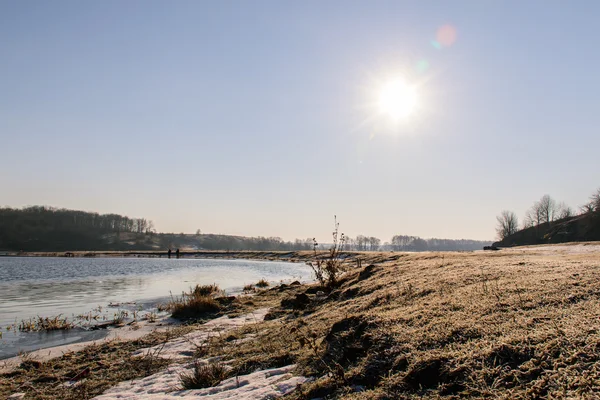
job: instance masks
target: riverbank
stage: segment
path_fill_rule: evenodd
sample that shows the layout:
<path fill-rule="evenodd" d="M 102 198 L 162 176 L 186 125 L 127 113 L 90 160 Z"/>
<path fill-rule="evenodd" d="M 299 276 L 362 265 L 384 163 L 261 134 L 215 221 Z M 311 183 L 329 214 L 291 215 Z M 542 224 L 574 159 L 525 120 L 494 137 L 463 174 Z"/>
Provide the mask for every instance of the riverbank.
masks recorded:
<path fill-rule="evenodd" d="M 311 280 L 311 268 L 301 263 L 253 260 L 198 259 L 194 258 L 174 260 L 151 258 L 72 258 L 16 257 L 0 259 L 0 360 L 10 357 L 21 351 L 29 351 L 79 341 L 100 339 L 102 331 L 96 327 L 116 323 L 137 321 L 158 316 L 156 306 L 169 301 L 196 284 L 205 285 L 216 283 L 230 295 L 243 292 L 243 287 L 263 279 L 271 283 L 299 281 L 306 282 Z M 49 326 L 50 332 L 45 332 L 44 326 Z"/>
<path fill-rule="evenodd" d="M 229 259 L 294 262 L 305 262 L 313 260 L 315 255 L 314 251 L 256 251 L 244 250 L 240 251 L 212 250 L 182 250 L 180 253 L 180 259 Z M 0 256 L 13 257 L 45 257 L 106 258 L 162 258 L 167 259 L 168 255 L 166 251 L 73 251 L 71 252 L 9 252 L 0 254 Z M 343 258 L 355 259 L 359 258 L 367 260 L 378 259 L 382 257 L 387 257 L 395 252 L 376 252 L 342 251 Z M 328 251 L 317 251 L 318 256 L 325 256 Z M 171 259 L 176 259 L 175 252 L 172 252 Z"/>
<path fill-rule="evenodd" d="M 328 291 L 315 285 L 280 285 L 258 292 L 251 298 L 239 298 L 240 303 L 255 310 L 269 308 L 264 317 L 209 337 L 190 354 L 190 347 L 177 359 L 159 357 L 157 351 L 166 340 L 123 345 L 109 361 L 97 359 L 94 351 L 75 354 L 95 368 L 81 383 L 68 388 L 63 380 L 35 381 L 40 374 L 26 365 L 15 375 L 1 376 L 0 396 L 22 390 L 30 398 L 91 398 L 106 390 L 103 399 L 118 398 L 119 393 L 140 399 L 161 399 L 187 397 L 225 398 L 226 391 L 248 387 L 256 388 L 259 381 L 271 386 L 283 381 L 278 397 L 285 394 L 291 399 L 330 398 L 356 399 L 470 397 L 533 398 L 594 398 L 600 395 L 600 285 L 596 271 L 600 263 L 600 247 L 598 242 L 572 245 L 513 248 L 496 252 L 446 253 L 362 253 L 360 269 L 352 256 L 344 259 L 349 269 L 335 289 Z M 127 383 L 97 386 L 94 379 L 113 365 L 122 366 L 140 362 L 149 354 L 156 354 L 161 366 L 141 371 Z M 216 364 L 222 371 L 221 379 L 209 388 L 183 390 L 181 374 L 193 374 L 199 366 Z M 61 377 L 76 371 L 64 369 L 65 360 L 60 358 L 38 366 Z M 198 335 L 204 328 L 195 325 L 188 334 Z M 250 310 L 230 315 L 235 318 L 249 314 Z M 51 397 L 54 390 L 63 390 L 60 397 Z M 289 382 L 301 383 L 297 388 Z"/>
<path fill-rule="evenodd" d="M 4 374 L 12 372 L 23 362 L 27 360 L 33 360 L 37 362 L 45 362 L 62 356 L 65 354 L 78 352 L 89 346 L 99 346 L 103 344 L 120 341 L 130 341 L 139 339 L 152 333 L 160 333 L 180 327 L 181 323 L 169 317 L 163 317 L 152 321 L 148 320 L 137 321 L 113 328 L 105 329 L 105 335 L 100 339 L 71 343 L 63 345 L 40 349 L 35 351 L 25 352 L 20 355 L 0 360 L 0 374 Z"/>

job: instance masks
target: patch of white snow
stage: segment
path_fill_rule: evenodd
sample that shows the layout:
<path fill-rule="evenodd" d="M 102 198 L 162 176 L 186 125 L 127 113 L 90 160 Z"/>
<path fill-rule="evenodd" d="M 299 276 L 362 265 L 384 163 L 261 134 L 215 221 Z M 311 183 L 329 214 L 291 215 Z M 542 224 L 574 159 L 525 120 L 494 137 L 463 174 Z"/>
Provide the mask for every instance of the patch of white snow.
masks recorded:
<path fill-rule="evenodd" d="M 190 390 L 182 390 L 179 378 L 181 373 L 188 373 L 193 369 L 193 364 L 172 366 L 164 371 L 142 379 L 124 382 L 111 389 L 107 390 L 103 395 L 93 398 L 97 400 L 170 400 L 182 398 L 202 398 L 208 400 L 225 400 L 229 399 L 248 400 L 255 400 L 277 398 L 290 393 L 296 389 L 298 385 L 308 382 L 308 378 L 300 376 L 292 376 L 291 371 L 296 367 L 294 365 L 258 371 L 250 374 L 226 379 L 216 386 L 210 388 Z"/>
<path fill-rule="evenodd" d="M 263 321 L 269 309 L 265 308 L 256 310 L 252 313 L 233 318 L 224 316 L 211 320 L 199 327 L 199 329 L 166 343 L 136 351 L 133 355 L 138 356 L 142 356 L 146 354 L 154 354 L 159 357 L 174 360 L 185 359 L 193 356 L 197 349 L 202 347 L 207 341 L 211 337 L 222 334 L 222 333 L 245 325 Z"/>

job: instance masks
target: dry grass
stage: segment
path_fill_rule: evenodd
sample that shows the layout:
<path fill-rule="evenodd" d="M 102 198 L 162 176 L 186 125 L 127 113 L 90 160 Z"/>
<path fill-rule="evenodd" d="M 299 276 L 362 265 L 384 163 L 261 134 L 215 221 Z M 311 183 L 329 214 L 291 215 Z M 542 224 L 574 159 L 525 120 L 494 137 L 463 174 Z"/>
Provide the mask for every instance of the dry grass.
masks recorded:
<path fill-rule="evenodd" d="M 264 279 L 260 279 L 255 285 L 256 287 L 261 288 L 265 288 L 270 286 L 269 282 Z"/>
<path fill-rule="evenodd" d="M 161 305 L 158 309 L 170 311 L 173 318 L 180 319 L 195 319 L 206 318 L 217 313 L 223 309 L 222 305 L 215 296 L 223 293 L 218 286 L 214 285 L 197 285 L 186 293 L 182 293 L 181 297 L 173 298 L 170 302 L 165 305 Z"/>
<path fill-rule="evenodd" d="M 196 359 L 192 372 L 184 373 L 179 376 L 183 389 L 187 390 L 192 389 L 200 389 L 214 386 L 216 385 L 228 377 L 227 370 L 223 364 L 217 362 L 215 363 L 204 363 Z"/>
<path fill-rule="evenodd" d="M 215 284 L 211 284 L 213 285 L 196 285 L 192 290 L 191 288 L 191 293 L 195 296 L 215 296 L 222 293 L 222 290 Z"/>
<path fill-rule="evenodd" d="M 40 362 L 25 356 L 20 367 L 14 371 L 0 375 L 0 398 L 4 399 L 13 393 L 22 392 L 26 393 L 26 399 L 47 400 L 51 399 L 82 400 L 89 399 L 101 394 L 107 389 L 122 381 L 148 376 L 164 368 L 169 363 L 156 353 L 149 353 L 142 357 L 134 357 L 130 355 L 137 350 L 161 344 L 175 337 L 180 336 L 191 331 L 193 326 L 175 328 L 169 332 L 153 333 L 136 340 L 124 342 L 110 342 L 89 346 L 77 353 L 67 353 L 60 357 L 44 362 Z"/>
<path fill-rule="evenodd" d="M 600 398 L 600 282 L 597 278 L 597 270 L 600 265 L 600 251 L 584 254 L 526 251 L 516 249 L 492 253 L 366 253 L 361 255 L 365 268 L 355 269 L 341 278 L 338 287 L 326 296 L 316 294 L 316 288 L 298 287 L 272 288 L 265 293 L 282 293 L 281 307 L 272 311 L 269 321 L 239 331 L 240 336 L 252 333 L 256 338 L 229 346 L 225 343 L 214 346 L 220 354 L 227 353 L 236 374 L 297 362 L 299 373 L 318 377 L 314 382 L 306 385 L 292 397 L 301 398 L 323 397 L 356 399 L 493 397 L 506 398 Z M 347 259 L 348 266 L 356 261 Z"/>
<path fill-rule="evenodd" d="M 268 368 L 298 363 L 298 373 L 316 377 L 291 395 L 291 399 L 330 398 L 358 399 L 477 398 L 600 398 L 600 281 L 597 276 L 600 260 L 600 246 L 595 250 L 588 244 L 584 253 L 573 253 L 568 246 L 549 246 L 507 250 L 490 253 L 353 253 L 343 260 L 349 271 L 339 278 L 337 286 L 326 295 L 319 286 L 280 285 L 261 291 L 252 297 L 236 299 L 240 312 L 256 307 L 274 306 L 266 321 L 241 328 L 226 335 L 213 338 L 202 356 L 222 356 L 231 370 L 226 373 L 233 376 Z M 43 363 L 43 373 L 37 372 L 35 365 L 27 365 L 14 376 L 1 376 L 0 396 L 20 390 L 33 393 L 32 398 L 76 398 L 70 394 L 63 396 L 58 381 L 37 383 L 38 376 L 72 376 L 90 365 L 99 366 L 85 358 L 104 357 L 108 350 L 93 351 L 70 356 L 82 361 L 71 366 L 68 359 L 61 359 L 60 365 Z M 94 393 L 130 373 L 123 366 L 133 362 L 130 349 L 117 349 L 106 364 L 101 360 L 101 371 L 120 365 L 121 369 L 109 378 L 94 381 L 81 386 Z M 144 375 L 146 370 L 140 367 L 130 374 Z M 366 267 L 355 267 L 358 256 Z M 94 370 L 90 377 L 103 374 Z"/>
<path fill-rule="evenodd" d="M 47 317 L 43 318 L 38 316 L 37 318 L 31 318 L 27 320 L 23 320 L 19 323 L 18 328 L 19 331 L 26 332 L 52 331 L 59 330 L 68 330 L 77 326 L 74 323 L 69 321 L 67 317 L 62 317 L 62 314 L 54 317 Z"/>
<path fill-rule="evenodd" d="M 183 297 L 172 302 L 169 308 L 173 318 L 180 319 L 205 318 L 209 315 L 217 313 L 221 310 L 221 306 L 213 297 L 196 295 L 192 296 L 186 296 Z"/>

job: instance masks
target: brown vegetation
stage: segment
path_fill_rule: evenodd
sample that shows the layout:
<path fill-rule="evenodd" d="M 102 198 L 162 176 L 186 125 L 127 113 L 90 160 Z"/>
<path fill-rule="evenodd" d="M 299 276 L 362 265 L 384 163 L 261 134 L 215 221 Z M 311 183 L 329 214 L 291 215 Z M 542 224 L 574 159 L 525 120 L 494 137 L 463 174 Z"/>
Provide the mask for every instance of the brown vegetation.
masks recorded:
<path fill-rule="evenodd" d="M 270 286 L 269 282 L 264 279 L 260 279 L 255 285 L 256 287 L 261 288 L 265 288 Z"/>
<path fill-rule="evenodd" d="M 223 293 L 216 285 L 197 285 L 187 293 L 182 293 L 181 297 L 174 298 L 167 304 L 161 307 L 171 312 L 173 318 L 180 319 L 192 319 L 205 318 L 220 311 L 222 307 L 221 303 L 215 299 L 216 295 Z"/>
<path fill-rule="evenodd" d="M 595 278 L 600 252 L 577 254 L 578 247 L 559 246 L 557 250 L 529 249 L 484 253 L 371 254 L 363 257 L 368 267 L 354 270 L 340 279 L 339 286 L 329 294 L 318 293 L 318 288 L 289 286 L 269 289 L 283 294 L 281 306 L 274 309 L 261 326 L 243 328 L 238 335 L 257 334 L 256 338 L 228 347 L 224 339 L 212 346 L 214 353 L 227 354 L 235 375 L 298 362 L 298 373 L 314 376 L 317 380 L 304 386 L 292 396 L 299 399 L 321 397 L 356 399 L 492 397 L 512 398 L 553 397 L 597 397 L 600 393 L 600 282 Z"/>
<path fill-rule="evenodd" d="M 362 268 L 357 267 L 356 253 L 343 258 L 347 273 L 339 277 L 336 284 L 326 291 L 319 285 L 279 285 L 259 292 L 252 297 L 236 298 L 236 312 L 253 307 L 274 306 L 264 321 L 213 338 L 199 356 L 220 356 L 227 369 L 212 372 L 200 361 L 190 377 L 189 385 L 214 385 L 222 378 L 297 363 L 297 374 L 313 376 L 315 380 L 302 386 L 289 397 L 294 399 L 327 398 L 362 399 L 455 398 L 597 398 L 600 394 L 600 284 L 596 270 L 600 264 L 600 245 L 584 244 L 513 249 L 496 252 L 456 253 L 361 253 Z M 19 389 L 39 399 L 55 398 L 49 394 L 67 390 L 57 382 L 36 384 L 35 389 L 29 387 L 40 374 L 29 372 L 37 367 L 65 377 L 69 359 L 58 359 L 38 366 L 26 365 L 15 375 L 1 376 L 0 396 Z M 73 372 L 96 363 L 97 357 L 86 351 L 85 355 L 74 355 L 88 361 L 71 368 Z M 112 363 L 133 362 L 124 348 L 103 367 L 108 368 Z M 139 368 L 128 375 L 144 376 L 145 370 Z M 84 385 L 101 385 L 95 380 Z M 102 382 L 115 382 L 116 376 Z"/>
<path fill-rule="evenodd" d="M 198 360 L 197 359 L 194 363 L 192 372 L 180 374 L 180 379 L 183 389 L 189 390 L 190 389 L 200 389 L 217 385 L 217 384 L 228 377 L 227 371 L 224 365 L 220 363 L 204 363 Z"/>
<path fill-rule="evenodd" d="M 16 370 L 0 375 L 0 398 L 7 398 L 11 393 L 21 392 L 26 394 L 26 399 L 48 400 L 52 399 L 79 400 L 89 399 L 101 394 L 107 389 L 123 381 L 148 376 L 164 368 L 169 362 L 163 359 L 156 353 L 149 353 L 141 357 L 135 357 L 131 354 L 137 350 L 161 344 L 175 337 L 180 336 L 195 328 L 189 326 L 176 328 L 167 332 L 153 333 L 137 340 L 120 342 L 116 341 L 95 345 L 88 346 L 84 350 L 74 353 L 67 353 L 58 358 L 43 362 L 38 361 L 25 355 L 21 364 Z"/>

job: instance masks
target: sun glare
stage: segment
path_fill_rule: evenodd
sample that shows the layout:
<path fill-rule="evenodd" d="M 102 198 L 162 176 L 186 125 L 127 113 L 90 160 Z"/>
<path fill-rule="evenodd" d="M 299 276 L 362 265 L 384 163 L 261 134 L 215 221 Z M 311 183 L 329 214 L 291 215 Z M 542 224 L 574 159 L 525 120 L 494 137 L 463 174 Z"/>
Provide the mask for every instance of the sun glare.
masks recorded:
<path fill-rule="evenodd" d="M 387 115 L 395 120 L 405 119 L 414 112 L 417 104 L 417 96 L 415 88 L 407 83 L 404 79 L 400 78 L 389 81 L 382 86 L 379 95 L 379 101 L 378 103 L 380 112 Z"/>

